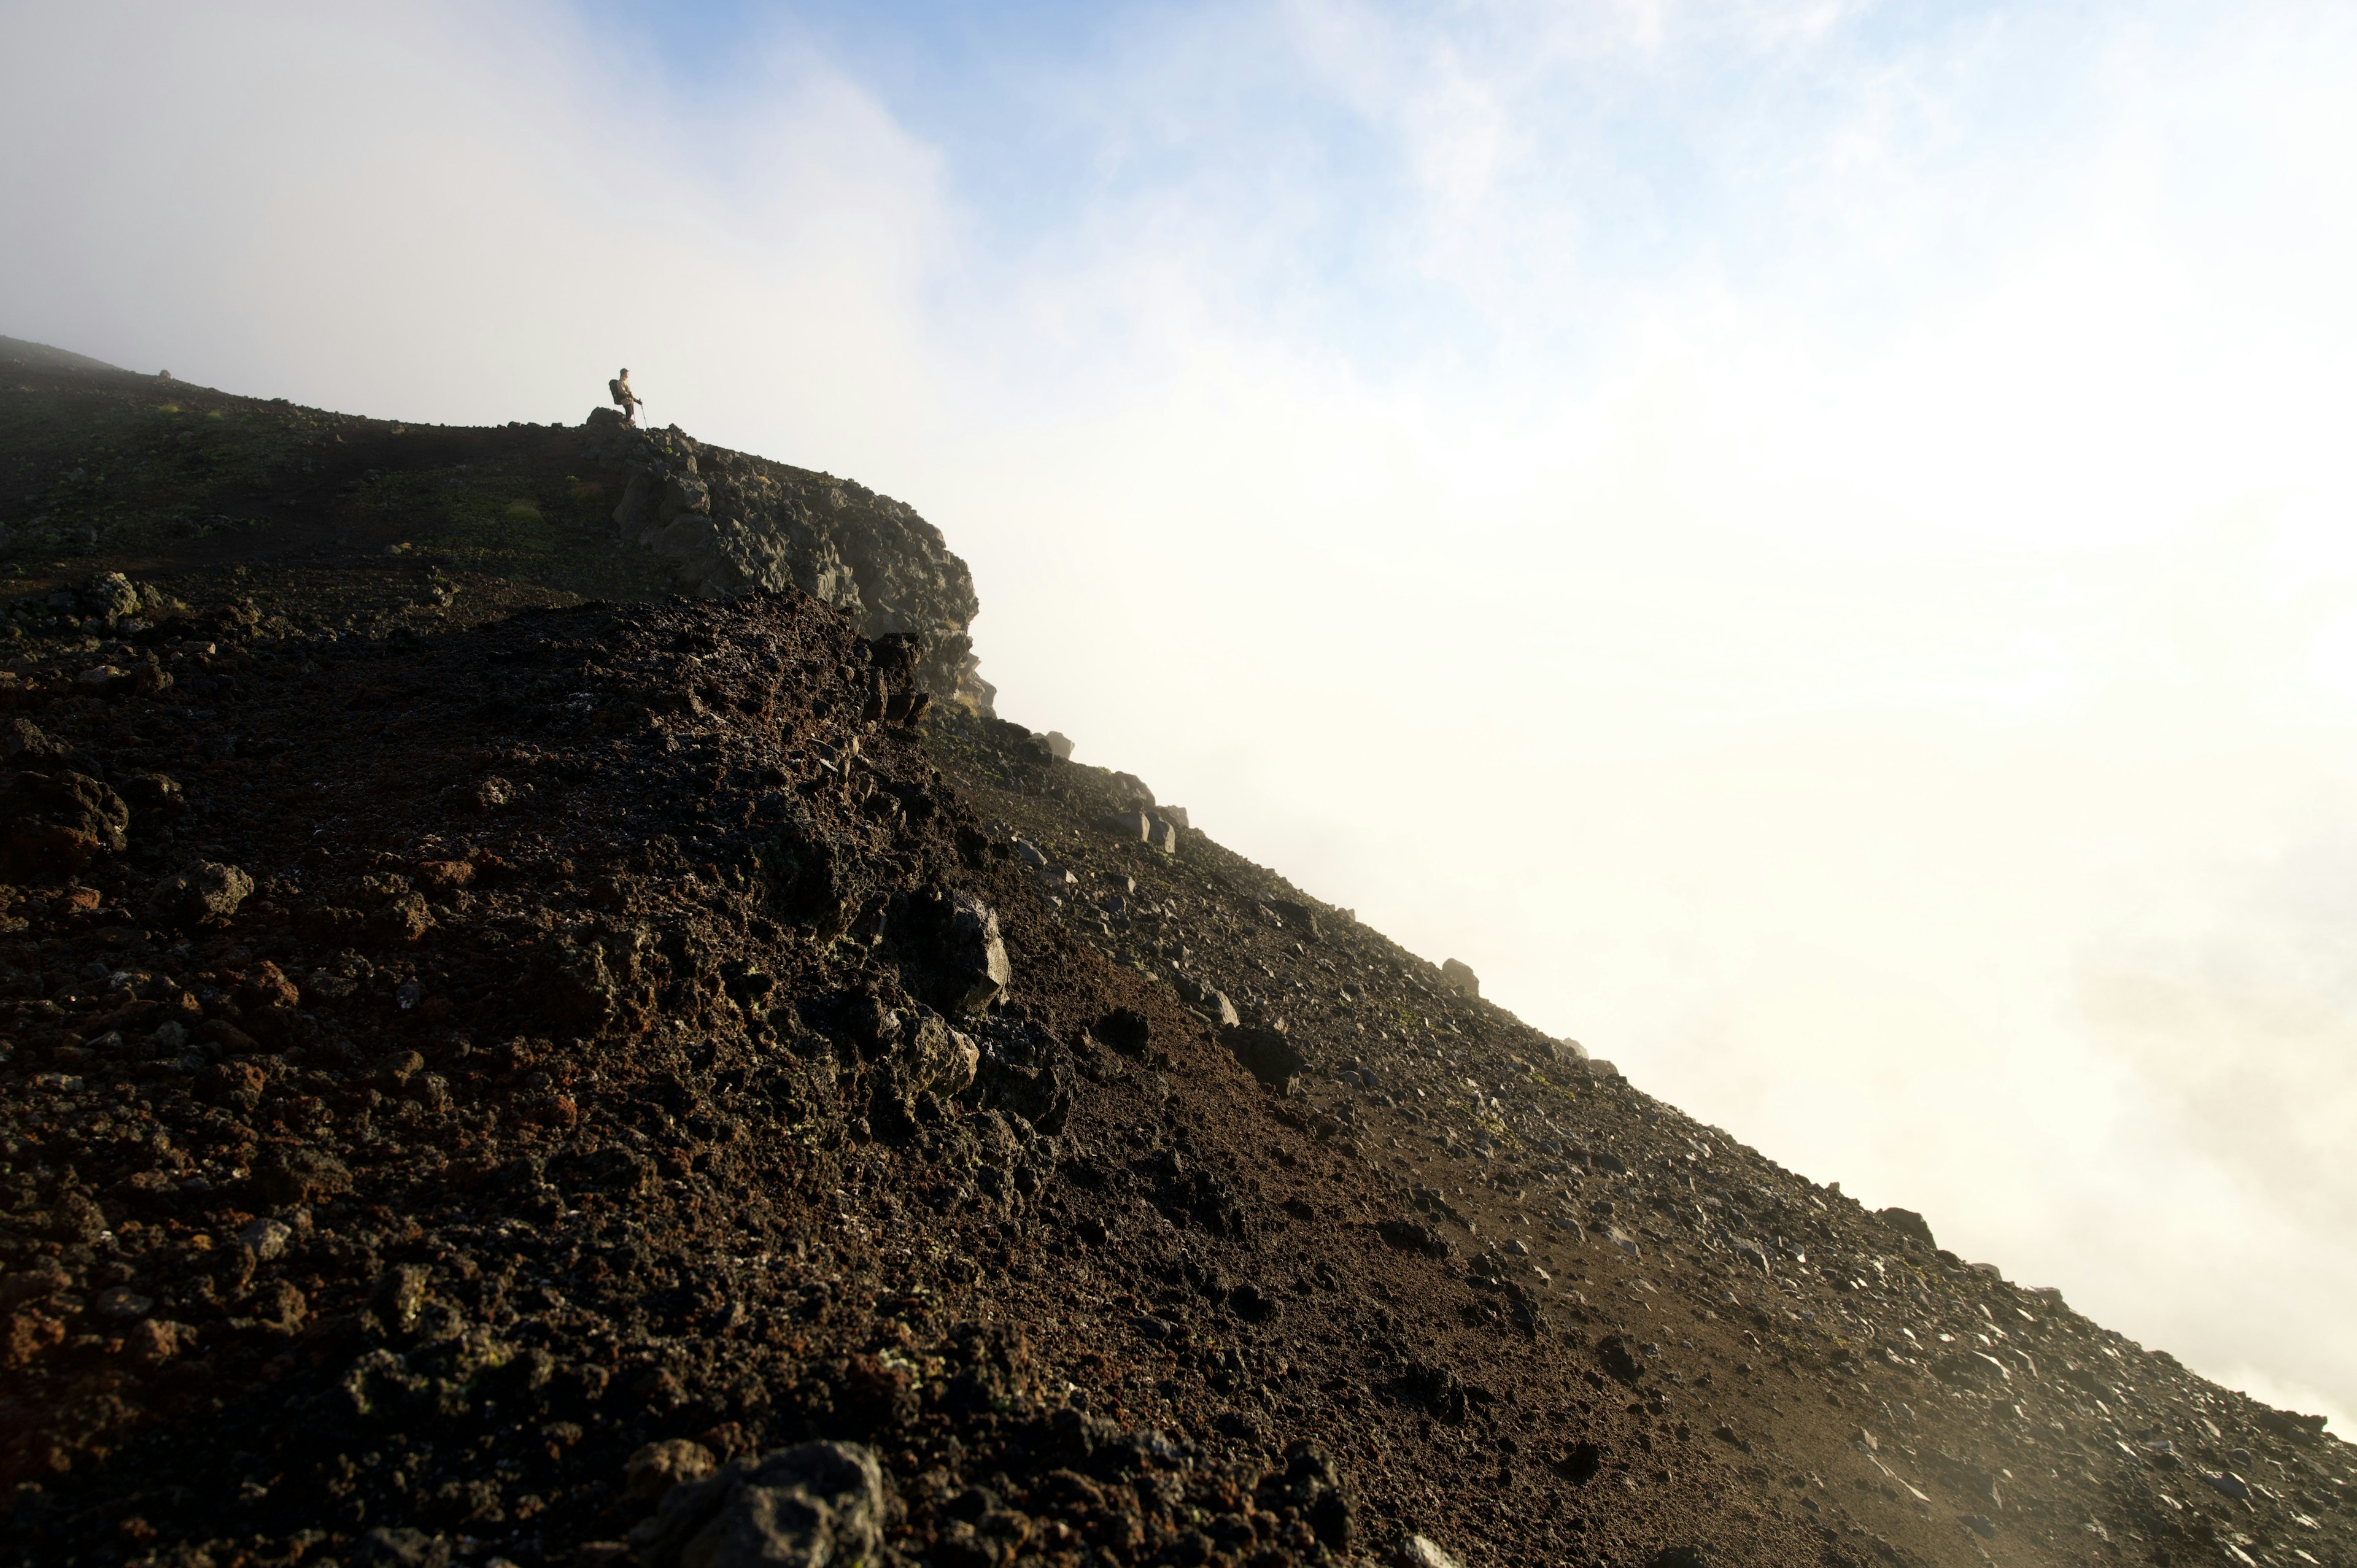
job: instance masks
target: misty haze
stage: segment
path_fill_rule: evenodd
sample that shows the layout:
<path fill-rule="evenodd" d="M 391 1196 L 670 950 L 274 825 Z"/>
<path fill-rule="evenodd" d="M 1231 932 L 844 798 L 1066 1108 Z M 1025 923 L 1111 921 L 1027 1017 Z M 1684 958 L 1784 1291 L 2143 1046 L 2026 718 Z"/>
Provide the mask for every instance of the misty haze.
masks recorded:
<path fill-rule="evenodd" d="M 2357 480 L 2352 480 L 2357 17 L 2327 5 L 1263 5 L 1006 8 L 399 3 L 375 8 L 7 5 L 0 303 L 0 1495 L 23 1563 L 687 1564 L 2357 1563 Z"/>

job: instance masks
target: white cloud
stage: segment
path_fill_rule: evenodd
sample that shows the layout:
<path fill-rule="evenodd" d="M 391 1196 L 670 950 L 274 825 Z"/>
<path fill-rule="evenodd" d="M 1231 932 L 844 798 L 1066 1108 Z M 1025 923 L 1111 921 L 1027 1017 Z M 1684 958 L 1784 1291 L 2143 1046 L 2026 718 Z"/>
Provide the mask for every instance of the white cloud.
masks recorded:
<path fill-rule="evenodd" d="M 924 374 L 917 297 L 952 234 L 935 154 L 913 142 L 859 90 L 814 61 L 779 59 L 765 94 L 723 116 L 587 45 L 555 6 L 483 10 L 423 4 L 363 11 L 303 6 L 92 6 L 16 12 L 7 23 L 11 58 L 41 62 L 4 111 L 23 156 L 0 171 L 10 210 L 40 213 L 49 242 L 0 251 L 0 295 L 15 303 L 10 330 L 242 389 L 449 421 L 576 417 L 628 359 L 662 415 L 741 435 L 782 424 L 842 437 L 901 417 Z"/>

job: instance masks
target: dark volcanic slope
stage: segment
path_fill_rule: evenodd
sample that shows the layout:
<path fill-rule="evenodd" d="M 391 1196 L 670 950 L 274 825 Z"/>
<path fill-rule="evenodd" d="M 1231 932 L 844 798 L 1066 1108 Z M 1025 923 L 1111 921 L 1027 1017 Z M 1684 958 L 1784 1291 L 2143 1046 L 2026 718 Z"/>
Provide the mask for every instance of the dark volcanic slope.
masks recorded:
<path fill-rule="evenodd" d="M 216 499 L 276 468 L 225 448 L 209 478 L 164 472 L 158 427 L 211 395 L 114 373 L 24 365 L 0 458 L 46 474 L 72 453 L 114 452 L 94 492 L 19 492 L 18 516 L 96 518 L 99 554 L 59 559 L 0 632 L 0 1464 L 16 1562 L 684 1564 L 754 1561 L 683 1541 L 708 1514 L 770 1544 L 816 1529 L 841 1563 L 1247 1564 L 1391 1560 L 1415 1534 L 1469 1564 L 2352 1563 L 2351 1450 L 1943 1252 L 1920 1224 L 1867 1213 L 1578 1061 L 1350 918 L 1189 831 L 1142 843 L 1142 784 L 1052 758 L 1023 730 L 913 698 L 910 671 L 946 666 L 797 590 L 719 603 L 551 604 L 659 587 L 619 568 L 608 521 L 630 456 L 598 431 L 381 432 L 414 509 L 372 511 L 328 479 L 253 532 L 153 531 L 179 484 Z M 223 421 L 281 456 L 377 440 L 367 423 L 227 399 Z M 475 486 L 523 486 L 547 504 L 507 555 L 456 560 Z M 142 584 L 79 576 L 136 545 L 174 575 Z M 384 549 L 436 528 L 446 563 Z M 770 471 L 710 463 L 751 494 Z"/>
<path fill-rule="evenodd" d="M 1943 1562 L 2357 1562 L 2357 1461 L 2315 1418 L 2287 1415 L 2212 1384 L 2072 1311 L 2054 1292 L 2022 1289 L 1937 1247 L 1919 1216 L 1869 1212 L 1633 1089 L 1492 1005 L 1457 994 L 1435 967 L 1198 833 L 1178 830 L 1171 854 L 1146 847 L 1132 822 L 1153 801 L 1137 779 L 1060 760 L 1015 725 L 949 716 L 935 724 L 942 766 L 1028 861 L 1069 931 L 1215 1015 L 1224 996 L 1242 1005 L 1241 1043 L 1275 1025 L 1303 1062 L 1288 1109 L 1388 1187 L 1389 1212 L 1414 1226 L 1464 1288 L 1447 1309 L 1489 1336 L 1456 1351 L 1484 1362 L 1519 1337 L 1615 1379 L 1614 1392 L 1567 1427 L 1511 1420 L 1496 1495 L 1543 1515 L 1559 1504 L 1555 1475 L 1512 1457 L 1595 1441 L 1607 1475 L 1637 1487 L 1692 1466 L 1728 1466 L 1759 1507 L 1799 1510 L 1848 1544 Z"/>
<path fill-rule="evenodd" d="M 54 689 L 48 668 L 22 671 L 17 789 L 37 795 L 46 837 L 16 829 L 6 980 L 18 994 L 7 1097 L 8 1465 L 19 1552 L 51 1563 L 209 1541 L 260 1558 L 339 1551 L 378 1526 L 464 1534 L 535 1561 L 624 1531 L 649 1506 L 616 1485 L 644 1444 L 690 1438 L 724 1457 L 813 1435 L 864 1437 L 884 1453 L 907 1511 L 895 1540 L 934 1561 L 991 1561 L 995 1540 L 1068 1561 L 1203 1554 L 1278 1564 L 1417 1527 L 1506 1561 L 1710 1542 L 1738 1562 L 1814 1554 L 1811 1521 L 1734 1501 L 1735 1469 L 1717 1456 L 1577 1483 L 1581 1442 L 1632 1443 L 1644 1422 L 1559 1331 L 1496 1333 L 1501 1313 L 1443 1261 L 1389 1244 L 1387 1184 L 1291 1102 L 1267 1095 L 1166 989 L 1070 939 L 1020 864 L 973 825 L 914 740 L 858 720 L 873 672 L 838 614 L 802 597 L 717 607 L 536 612 L 434 639 L 292 639 L 207 655 L 169 622 L 148 649 L 113 651 L 125 677 Z M 997 1006 L 960 1014 L 975 975 L 947 895 L 984 897 L 1001 918 L 1013 981 Z M 1545 1509 L 1507 1506 L 1501 1474 L 1544 1487 Z M 127 818 L 121 854 L 94 850 Z"/>

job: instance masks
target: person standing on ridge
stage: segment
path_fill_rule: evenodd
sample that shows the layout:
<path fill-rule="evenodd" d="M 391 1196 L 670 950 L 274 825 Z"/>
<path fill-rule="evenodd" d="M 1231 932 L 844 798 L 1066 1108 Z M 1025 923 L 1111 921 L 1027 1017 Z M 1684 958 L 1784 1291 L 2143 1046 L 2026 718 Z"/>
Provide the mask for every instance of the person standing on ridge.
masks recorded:
<path fill-rule="evenodd" d="M 635 426 L 637 412 L 643 403 L 634 392 L 630 384 L 630 371 L 623 367 L 617 378 L 609 381 L 609 391 L 613 403 L 623 410 L 627 424 Z"/>

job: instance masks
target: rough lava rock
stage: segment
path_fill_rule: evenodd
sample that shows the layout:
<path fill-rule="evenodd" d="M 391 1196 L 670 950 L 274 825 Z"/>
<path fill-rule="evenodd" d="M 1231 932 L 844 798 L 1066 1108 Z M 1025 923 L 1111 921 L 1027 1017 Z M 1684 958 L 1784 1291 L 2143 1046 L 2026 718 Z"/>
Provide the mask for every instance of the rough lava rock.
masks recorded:
<path fill-rule="evenodd" d="M 632 1531 L 630 1539 L 640 1568 L 845 1568 L 877 1560 L 892 1510 L 893 1494 L 875 1454 L 864 1444 L 814 1441 L 766 1455 L 753 1463 L 733 1465 L 705 1479 L 673 1487 L 657 1513 Z"/>
<path fill-rule="evenodd" d="M 699 596 L 722 597 L 794 587 L 846 612 L 871 640 L 900 636 L 916 640 L 912 675 L 931 693 L 981 714 L 991 714 L 995 689 L 980 677 L 968 630 L 978 606 L 969 570 L 935 529 L 908 506 L 848 481 L 697 442 L 676 428 L 643 430 L 627 426 L 608 409 L 592 414 L 589 428 L 605 438 L 609 457 L 631 475 L 613 517 L 622 537 L 674 562 L 681 588 Z"/>

